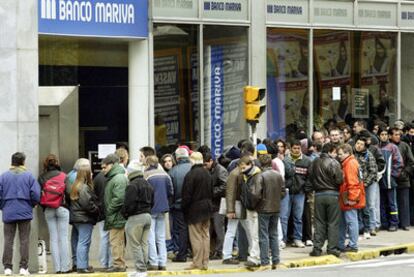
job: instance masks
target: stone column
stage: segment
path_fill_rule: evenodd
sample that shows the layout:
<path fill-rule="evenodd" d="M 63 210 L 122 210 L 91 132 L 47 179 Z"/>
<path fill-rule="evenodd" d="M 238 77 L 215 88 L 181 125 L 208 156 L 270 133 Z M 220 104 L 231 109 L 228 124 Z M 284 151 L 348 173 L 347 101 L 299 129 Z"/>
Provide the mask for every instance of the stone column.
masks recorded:
<path fill-rule="evenodd" d="M 150 125 L 151 111 L 150 107 L 152 102 L 151 100 L 149 83 L 150 77 L 149 62 L 150 64 L 149 53 L 149 40 L 141 40 L 129 42 L 129 65 L 128 69 L 129 73 L 129 100 L 129 146 L 131 159 L 135 159 L 139 158 L 139 149 L 144 146 L 150 145 L 150 133 L 154 129 Z"/>
<path fill-rule="evenodd" d="M 250 66 L 251 70 L 251 85 L 266 88 L 266 42 L 266 0 L 251 0 L 251 25 L 250 30 L 249 43 L 251 54 Z M 258 125 L 257 126 L 257 136 L 262 139 L 266 138 L 267 132 L 267 112 L 268 106 L 265 113 L 261 117 Z M 266 99 L 263 99 L 261 103 L 266 104 Z"/>
<path fill-rule="evenodd" d="M 13 153 L 19 151 L 25 152 L 27 156 L 26 166 L 36 177 L 38 173 L 38 100 L 38 55 L 37 0 L 0 0 L 0 7 L 0 131 L 0 172 L 6 171 L 10 165 L 10 158 Z M 35 218 L 32 223 L 30 265 L 29 269 L 34 273 L 38 271 L 37 260 L 37 219 Z M 16 269 L 19 264 L 18 249 L 16 245 L 14 263 Z M 1 254 L 3 251 L 3 234 L 0 238 Z M 0 232 L 3 232 L 3 223 L 0 222 Z"/>

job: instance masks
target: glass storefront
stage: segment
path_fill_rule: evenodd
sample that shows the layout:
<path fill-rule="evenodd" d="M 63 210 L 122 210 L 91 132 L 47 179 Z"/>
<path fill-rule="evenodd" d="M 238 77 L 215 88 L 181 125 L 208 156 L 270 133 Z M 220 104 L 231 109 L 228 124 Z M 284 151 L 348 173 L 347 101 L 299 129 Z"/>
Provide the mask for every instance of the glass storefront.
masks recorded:
<path fill-rule="evenodd" d="M 249 63 L 248 62 L 248 28 L 244 27 L 224 26 L 205 26 L 203 31 L 204 39 L 203 47 L 204 51 L 204 74 L 203 78 L 204 82 L 204 141 L 211 146 L 213 153 L 217 156 L 222 153 L 224 147 L 230 145 L 235 144 L 241 138 L 247 137 L 247 127 L 244 119 L 242 91 L 244 86 L 248 84 Z"/>
<path fill-rule="evenodd" d="M 414 85 L 414 66 L 413 68 L 414 60 L 414 47 L 413 49 L 414 41 L 414 34 L 410 33 L 403 33 L 401 36 L 401 56 L 403 57 L 401 60 L 401 114 L 404 121 L 410 122 L 414 120 L 414 95 L 413 91 Z"/>
<path fill-rule="evenodd" d="M 267 105 L 267 117 L 268 135 L 274 139 L 281 137 L 288 137 L 296 133 L 299 129 L 307 131 L 309 115 L 309 99 L 308 68 L 309 57 L 308 40 L 308 31 L 297 29 L 277 29 L 269 28 L 267 32 L 267 88 L 268 94 Z"/>
<path fill-rule="evenodd" d="M 397 120 L 397 61 L 397 34 L 390 32 L 377 32 L 314 30 L 313 35 L 313 52 L 310 58 L 308 51 L 308 31 L 295 29 L 283 29 L 269 28 L 267 32 L 267 77 L 268 99 L 268 133 L 272 138 L 283 137 L 289 138 L 299 131 L 310 132 L 307 130 L 310 109 L 309 94 L 308 63 L 313 57 L 313 128 L 317 130 L 326 129 L 325 123 L 332 120 L 341 125 L 347 124 L 351 125 L 354 119 L 365 119 L 371 126 L 377 119 L 388 123 Z"/>
<path fill-rule="evenodd" d="M 161 152 L 171 152 L 168 148 L 169 145 L 186 144 L 191 144 L 199 141 L 199 85 L 198 38 L 199 34 L 197 25 L 156 24 L 154 27 L 154 76 L 155 132 L 155 142 L 157 149 Z"/>

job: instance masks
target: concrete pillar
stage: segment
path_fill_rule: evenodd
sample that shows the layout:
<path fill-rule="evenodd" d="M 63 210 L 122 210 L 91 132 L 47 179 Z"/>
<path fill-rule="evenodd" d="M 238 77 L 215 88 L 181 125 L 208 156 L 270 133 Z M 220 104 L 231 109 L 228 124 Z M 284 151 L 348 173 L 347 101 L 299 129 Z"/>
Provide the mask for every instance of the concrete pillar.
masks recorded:
<path fill-rule="evenodd" d="M 0 131 L 0 173 L 6 171 L 10 166 L 10 158 L 13 153 L 19 151 L 25 152 L 27 156 L 26 166 L 36 177 L 38 173 L 38 102 L 37 98 L 38 78 L 38 49 L 37 0 L 0 0 L 0 7 Z M 37 217 L 32 223 L 30 258 L 29 270 L 37 273 Z M 15 253 L 14 266 L 18 267 L 19 259 L 17 255 L 18 247 L 14 247 Z M 4 236 L 0 235 L 0 250 L 2 254 Z M 0 233 L 4 229 L 1 221 L 0 226 Z"/>
<path fill-rule="evenodd" d="M 251 80 L 249 84 L 265 88 L 267 83 L 266 76 L 266 0 L 251 0 L 251 24 L 249 37 L 250 55 Z M 258 138 L 265 138 L 267 135 L 267 126 L 266 113 L 261 116 L 257 129 L 257 134 Z M 263 104 L 265 104 L 267 100 L 263 99 Z"/>
<path fill-rule="evenodd" d="M 149 40 L 141 40 L 129 42 L 129 77 L 129 141 L 130 155 L 131 159 L 135 159 L 139 158 L 139 149 L 144 146 L 152 144 L 151 133 L 153 130 L 153 124 L 151 124 L 153 116 L 151 115 L 152 109 L 150 109 L 151 104 L 150 75 L 150 53 Z"/>

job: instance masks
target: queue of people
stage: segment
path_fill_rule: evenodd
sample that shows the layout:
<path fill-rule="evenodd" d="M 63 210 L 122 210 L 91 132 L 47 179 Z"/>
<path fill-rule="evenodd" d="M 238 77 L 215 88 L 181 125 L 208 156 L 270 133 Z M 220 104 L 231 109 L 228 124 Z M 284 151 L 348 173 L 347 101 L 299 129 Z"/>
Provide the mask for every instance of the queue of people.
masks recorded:
<path fill-rule="evenodd" d="M 374 132 L 367 130 L 364 120 L 357 120 L 352 128 L 345 126 L 315 131 L 309 139 L 304 132 L 298 132 L 291 141 L 263 139 L 255 146 L 250 140 L 242 140 L 236 145 L 227 148 L 221 156 L 215 157 L 208 146 L 204 145 L 194 151 L 185 146 L 178 146 L 173 153 L 162 153 L 149 146 L 141 147 L 138 160 L 129 160 L 128 150 L 124 147 L 102 160 L 102 171 L 93 179 L 89 160 L 80 158 L 74 165 L 73 170 L 66 174 L 61 170 L 58 158 L 52 153 L 45 158 L 42 172 L 37 181 L 25 168 L 25 154 L 13 153 L 11 169 L 0 176 L 0 206 L 3 212 L 5 242 L 3 260 L 6 275 L 12 275 L 13 240 L 18 227 L 21 246 L 20 275 L 28 275 L 28 251 L 30 228 L 34 206 L 39 205 L 43 208 L 50 235 L 50 248 L 55 273 L 91 273 L 95 270 L 89 265 L 89 253 L 93 228 L 98 225 L 100 237 L 100 263 L 106 272 L 126 272 L 125 253 L 127 247 L 134 261 L 137 276 L 145 276 L 148 270 L 166 270 L 168 258 L 175 262 L 185 262 L 192 257 L 191 269 L 207 270 L 210 260 L 222 260 L 223 264 L 238 264 L 243 260 L 247 268 L 262 267 L 275 270 L 280 260 L 280 251 L 289 246 L 302 248 L 311 246 L 310 256 L 321 256 L 327 240 L 326 253 L 338 256 L 343 252 L 358 252 L 358 239 L 369 239 L 381 230 L 394 232 L 399 229 L 407 231 L 414 222 L 412 181 L 414 173 L 414 126 L 407 124 L 406 128 L 390 127 L 379 123 Z"/>

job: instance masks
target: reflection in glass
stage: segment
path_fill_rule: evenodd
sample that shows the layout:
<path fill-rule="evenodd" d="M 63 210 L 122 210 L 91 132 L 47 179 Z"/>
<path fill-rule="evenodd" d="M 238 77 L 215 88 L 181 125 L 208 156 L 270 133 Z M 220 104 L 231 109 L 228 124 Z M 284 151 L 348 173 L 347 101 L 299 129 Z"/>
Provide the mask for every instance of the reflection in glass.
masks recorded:
<path fill-rule="evenodd" d="M 198 52 L 197 48 L 198 38 L 197 26 L 187 25 L 158 24 L 154 26 L 154 88 L 155 120 L 155 136 L 156 148 L 160 154 L 170 152 L 167 146 L 171 145 L 173 149 L 176 144 L 191 144 L 199 142 L 199 117 L 198 108 L 199 104 L 198 93 Z"/>
<path fill-rule="evenodd" d="M 248 48 L 247 27 L 221 26 L 204 26 L 204 40 L 203 42 L 204 52 L 204 131 L 205 143 L 211 146 L 213 155 L 217 157 L 223 152 L 224 147 L 235 144 L 242 138 L 247 138 L 247 127 L 244 120 L 243 99 L 242 95 L 243 89 L 248 83 Z"/>
<path fill-rule="evenodd" d="M 267 118 L 268 136 L 274 139 L 281 137 L 292 137 L 298 130 L 307 131 L 309 112 L 308 77 L 308 62 L 309 58 L 308 39 L 308 32 L 303 30 L 268 29 L 267 34 L 267 89 L 268 93 L 267 114 Z"/>

